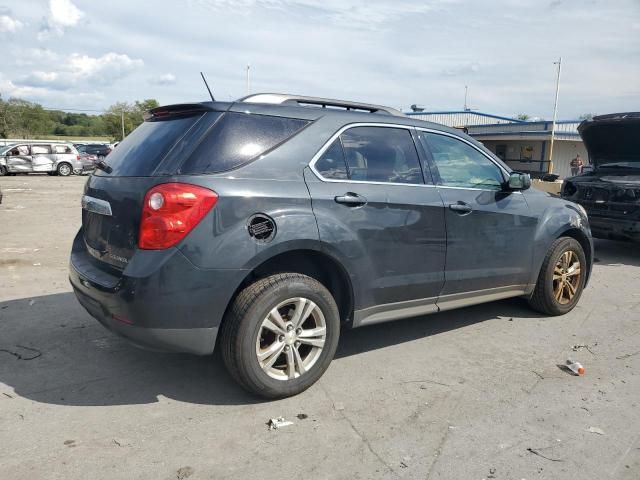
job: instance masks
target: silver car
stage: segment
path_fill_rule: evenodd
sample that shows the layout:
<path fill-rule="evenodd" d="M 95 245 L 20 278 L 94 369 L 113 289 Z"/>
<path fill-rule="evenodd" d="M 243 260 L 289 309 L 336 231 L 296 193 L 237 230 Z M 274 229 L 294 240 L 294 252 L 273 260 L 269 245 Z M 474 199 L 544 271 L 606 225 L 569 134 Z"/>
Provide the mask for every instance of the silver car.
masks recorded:
<path fill-rule="evenodd" d="M 24 173 L 38 173 L 43 172 L 52 175 L 68 176 L 75 172 L 81 172 L 86 169 L 78 152 L 72 144 L 66 143 L 52 143 L 40 142 L 38 143 L 22 143 L 0 148 L 0 176 L 9 174 Z"/>

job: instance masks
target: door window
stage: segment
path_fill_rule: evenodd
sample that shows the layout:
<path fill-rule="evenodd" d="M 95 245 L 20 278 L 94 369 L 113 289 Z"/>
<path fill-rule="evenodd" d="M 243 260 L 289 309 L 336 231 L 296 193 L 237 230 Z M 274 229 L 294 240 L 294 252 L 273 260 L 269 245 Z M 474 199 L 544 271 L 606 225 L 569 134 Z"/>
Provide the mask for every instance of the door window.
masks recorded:
<path fill-rule="evenodd" d="M 9 155 L 14 156 L 23 156 L 30 155 L 30 151 L 29 146 L 25 145 L 21 145 L 14 148 L 9 152 Z"/>
<path fill-rule="evenodd" d="M 416 149 L 410 131 L 406 129 L 383 127 L 354 127 L 344 132 L 340 137 L 347 165 L 349 178 L 353 180 L 376 182 L 413 184 L 420 184 L 424 183 L 421 169 Z"/>
<path fill-rule="evenodd" d="M 488 158 L 470 145 L 453 137 L 432 133 L 420 132 L 419 137 L 427 150 L 431 152 L 434 163 L 440 178 L 440 183 L 445 186 L 468 188 L 476 188 L 496 190 L 501 190 L 504 182 L 504 177 L 499 167 Z"/>
<path fill-rule="evenodd" d="M 326 179 L 349 179 L 346 166 L 344 154 L 340 139 L 338 137 L 317 161 L 315 165 L 316 170 Z"/>
<path fill-rule="evenodd" d="M 32 155 L 52 154 L 51 153 L 51 147 L 48 145 L 33 145 L 32 148 Z"/>

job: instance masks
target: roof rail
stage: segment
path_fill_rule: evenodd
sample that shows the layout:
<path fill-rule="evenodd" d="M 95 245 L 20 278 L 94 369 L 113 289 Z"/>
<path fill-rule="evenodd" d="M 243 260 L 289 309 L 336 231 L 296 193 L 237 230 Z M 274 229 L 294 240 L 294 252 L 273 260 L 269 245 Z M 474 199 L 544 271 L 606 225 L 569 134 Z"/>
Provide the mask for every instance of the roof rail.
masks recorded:
<path fill-rule="evenodd" d="M 238 100 L 238 102 L 276 104 L 302 106 L 312 106 L 324 108 L 341 108 L 350 111 L 356 111 L 398 116 L 405 116 L 399 110 L 389 107 L 371 104 L 315 97 L 285 94 L 269 93 L 260 93 L 244 97 Z"/>

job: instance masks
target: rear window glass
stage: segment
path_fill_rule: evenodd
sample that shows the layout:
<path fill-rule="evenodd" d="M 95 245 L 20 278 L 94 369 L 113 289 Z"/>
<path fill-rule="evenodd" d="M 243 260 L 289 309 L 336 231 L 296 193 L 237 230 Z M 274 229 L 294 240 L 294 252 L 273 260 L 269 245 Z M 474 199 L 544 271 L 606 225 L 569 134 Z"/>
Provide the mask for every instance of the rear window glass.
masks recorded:
<path fill-rule="evenodd" d="M 215 173 L 230 170 L 245 164 L 258 157 L 289 138 L 306 125 L 309 121 L 282 117 L 229 112 L 219 119 L 204 139 L 181 168 L 181 173 Z"/>
<path fill-rule="evenodd" d="M 105 162 L 113 169 L 109 175 L 100 170 L 95 171 L 97 175 L 114 176 L 151 176 L 170 149 L 188 130 L 201 116 L 189 116 L 144 122 L 130 134 L 105 158 Z"/>

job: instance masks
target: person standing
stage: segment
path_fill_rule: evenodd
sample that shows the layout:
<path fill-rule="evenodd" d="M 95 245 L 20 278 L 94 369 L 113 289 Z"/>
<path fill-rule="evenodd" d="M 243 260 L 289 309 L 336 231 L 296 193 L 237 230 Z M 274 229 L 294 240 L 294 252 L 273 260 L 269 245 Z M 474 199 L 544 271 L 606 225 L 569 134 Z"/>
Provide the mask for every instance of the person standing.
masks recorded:
<path fill-rule="evenodd" d="M 571 160 L 570 165 L 571 171 L 571 175 L 574 176 L 578 175 L 583 172 L 582 171 L 584 164 L 584 163 L 580 155 L 581 154 L 577 154 L 575 158 Z"/>

